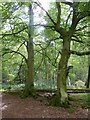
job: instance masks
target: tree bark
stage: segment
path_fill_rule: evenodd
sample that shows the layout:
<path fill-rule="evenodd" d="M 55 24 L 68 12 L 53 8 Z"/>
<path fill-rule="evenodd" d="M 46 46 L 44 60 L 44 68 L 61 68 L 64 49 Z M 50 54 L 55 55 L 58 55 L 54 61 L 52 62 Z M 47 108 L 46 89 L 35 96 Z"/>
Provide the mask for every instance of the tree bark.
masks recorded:
<path fill-rule="evenodd" d="M 33 38 L 33 34 L 34 30 L 33 25 L 33 13 L 32 4 L 30 4 L 29 7 L 29 21 L 28 34 L 27 49 L 28 56 L 27 61 L 28 72 L 27 73 L 27 79 L 25 85 L 25 90 L 24 94 L 26 97 L 30 95 L 34 96 L 35 95 L 34 82 L 34 51 Z"/>
<path fill-rule="evenodd" d="M 86 88 L 90 88 L 90 54 L 88 57 L 88 67 L 89 65 L 88 70 L 88 77 L 86 83 Z"/>
<path fill-rule="evenodd" d="M 60 60 L 58 66 L 57 81 L 57 94 L 60 98 L 61 102 L 61 104 L 68 104 L 68 97 L 66 84 L 67 74 L 67 66 L 70 55 L 70 42 L 69 38 L 64 38 L 63 41 L 63 48 Z"/>
<path fill-rule="evenodd" d="M 86 88 L 90 88 L 90 66 L 89 64 L 88 73 L 88 77 L 87 81 Z"/>

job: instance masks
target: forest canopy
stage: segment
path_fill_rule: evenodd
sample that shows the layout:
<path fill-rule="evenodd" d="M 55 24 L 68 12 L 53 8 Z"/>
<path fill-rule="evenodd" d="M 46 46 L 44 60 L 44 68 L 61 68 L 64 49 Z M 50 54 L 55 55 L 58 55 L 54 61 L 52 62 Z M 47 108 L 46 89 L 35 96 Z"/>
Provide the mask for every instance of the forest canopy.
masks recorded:
<path fill-rule="evenodd" d="M 56 94 L 59 98 L 62 103 L 68 104 L 68 99 L 67 88 L 85 88 L 85 87 L 89 88 L 90 80 L 90 32 L 89 28 L 90 24 L 89 20 L 90 18 L 90 2 L 60 2 L 56 0 L 56 2 L 52 2 L 48 5 L 47 9 L 43 7 L 43 4 L 38 1 L 24 2 L 12 2 L 0 3 L 0 8 L 2 24 L 1 27 L 1 32 L 0 36 L 2 45 L 2 83 L 4 88 L 15 89 L 24 89 L 23 94 L 26 96 L 30 95 L 34 96 L 36 89 L 53 89 L 58 90 Z"/>

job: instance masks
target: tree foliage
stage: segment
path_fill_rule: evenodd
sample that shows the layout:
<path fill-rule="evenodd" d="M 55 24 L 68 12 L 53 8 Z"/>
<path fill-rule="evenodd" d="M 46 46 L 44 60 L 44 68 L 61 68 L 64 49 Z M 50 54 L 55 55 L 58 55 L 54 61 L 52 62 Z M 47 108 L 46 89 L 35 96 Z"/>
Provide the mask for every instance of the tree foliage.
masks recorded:
<path fill-rule="evenodd" d="M 14 75 L 13 80 L 17 81 L 18 78 L 23 84 L 23 80 L 26 86 L 26 94 L 28 90 L 31 95 L 34 90 L 34 88 L 35 82 L 40 81 L 42 82 L 43 80 L 47 81 L 52 80 L 51 84 L 55 85 L 57 89 L 57 96 L 58 96 L 60 100 L 59 99 L 60 104 L 68 104 L 68 98 L 67 89 L 66 82 L 67 84 L 67 79 L 70 78 L 71 80 L 72 85 L 74 85 L 76 80 L 79 79 L 84 79 L 81 81 L 85 81 L 87 76 L 84 75 L 87 74 L 87 56 L 85 56 L 90 54 L 90 50 L 88 49 L 90 45 L 89 37 L 89 30 L 90 6 L 90 2 L 57 2 L 57 1 L 53 3 L 50 3 L 48 10 L 45 10 L 39 2 L 23 3 L 25 2 L 6 3 L 2 3 L 1 5 L 2 11 L 0 8 L 0 11 L 2 15 L 2 26 L 1 30 L 2 34 L 0 34 L 2 41 L 3 69 L 3 80 L 4 78 L 7 82 L 7 79 L 11 79 L 10 74 Z M 68 67 L 72 65 L 74 67 L 69 71 Z M 84 66 L 84 70 L 83 71 L 82 66 Z M 40 13 L 37 12 L 39 9 Z M 81 75 L 83 72 L 83 76 Z M 80 56 L 78 57 L 75 56 Z M 8 66 L 13 66 L 11 67 Z"/>

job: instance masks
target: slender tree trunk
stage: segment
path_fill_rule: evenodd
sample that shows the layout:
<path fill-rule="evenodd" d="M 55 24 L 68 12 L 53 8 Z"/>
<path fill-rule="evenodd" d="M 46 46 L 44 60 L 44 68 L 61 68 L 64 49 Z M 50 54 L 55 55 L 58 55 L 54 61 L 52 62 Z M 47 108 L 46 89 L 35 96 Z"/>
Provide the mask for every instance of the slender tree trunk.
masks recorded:
<path fill-rule="evenodd" d="M 88 76 L 86 84 L 86 88 L 90 88 L 90 54 L 88 57 L 88 67 L 89 65 L 88 70 Z"/>
<path fill-rule="evenodd" d="M 88 77 L 86 83 L 86 88 L 90 88 L 90 55 L 88 55 Z M 88 34 L 90 32 L 89 19 L 88 20 L 88 24 L 89 28 L 88 29 Z M 90 50 L 90 43 L 88 46 L 88 50 Z M 88 40 L 88 44 L 90 41 L 90 37 Z M 89 34 L 88 35 L 89 37 Z"/>
<path fill-rule="evenodd" d="M 27 65 L 28 69 L 27 78 L 25 86 L 25 96 L 29 96 L 29 93 L 31 95 L 35 95 L 34 84 L 34 53 L 33 38 L 33 34 L 34 30 L 33 25 L 33 13 L 32 4 L 30 4 L 29 7 L 29 21 L 28 34 L 27 49 L 28 56 L 27 61 Z"/>
<path fill-rule="evenodd" d="M 60 60 L 58 65 L 57 80 L 57 94 L 60 98 L 61 102 L 61 104 L 68 104 L 68 97 L 66 84 L 67 74 L 67 66 L 70 55 L 70 40 L 67 38 L 66 37 L 63 41 L 63 48 Z"/>
<path fill-rule="evenodd" d="M 90 66 L 89 64 L 88 72 L 88 76 L 87 83 L 86 87 L 89 88 L 90 88 Z"/>

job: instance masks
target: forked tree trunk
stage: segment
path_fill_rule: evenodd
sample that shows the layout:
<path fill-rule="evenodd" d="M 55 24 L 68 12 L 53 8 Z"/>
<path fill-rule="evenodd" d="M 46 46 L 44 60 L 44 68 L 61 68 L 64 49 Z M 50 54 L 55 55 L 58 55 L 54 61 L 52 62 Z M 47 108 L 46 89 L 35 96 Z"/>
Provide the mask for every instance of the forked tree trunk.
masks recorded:
<path fill-rule="evenodd" d="M 58 66 L 57 81 L 57 94 L 60 98 L 61 102 L 61 104 L 68 104 L 68 97 L 66 84 L 67 74 L 67 66 L 70 55 L 70 40 L 68 38 L 64 38 L 63 43 L 63 48 L 60 60 Z"/>

